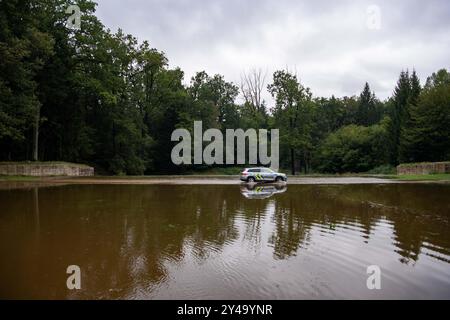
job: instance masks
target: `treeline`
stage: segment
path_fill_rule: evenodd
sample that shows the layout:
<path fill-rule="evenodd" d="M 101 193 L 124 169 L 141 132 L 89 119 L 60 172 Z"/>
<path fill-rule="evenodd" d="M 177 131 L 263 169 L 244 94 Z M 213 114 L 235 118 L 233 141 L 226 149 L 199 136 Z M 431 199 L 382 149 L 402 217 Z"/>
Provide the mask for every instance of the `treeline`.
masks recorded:
<path fill-rule="evenodd" d="M 179 68 L 169 68 L 166 55 L 120 30 L 114 33 L 104 27 L 95 15 L 95 3 L 88 0 L 77 1 L 82 13 L 80 30 L 69 29 L 67 25 L 69 15 L 65 12 L 71 1 L 63 0 L 7 0 L 0 3 L 0 160 L 10 161 L 29 160 L 82 162 L 96 166 L 99 172 L 118 174 L 141 174 L 179 172 L 190 168 L 175 166 L 171 163 L 170 155 L 173 144 L 169 139 L 174 128 L 192 128 L 194 120 L 203 120 L 203 128 L 280 128 L 280 164 L 294 172 L 363 172 L 404 162 L 449 160 L 450 156 L 450 73 L 444 69 L 432 74 L 422 88 L 416 72 L 403 71 L 391 98 L 381 102 L 366 83 L 359 97 L 315 98 L 309 89 L 299 82 L 297 75 L 285 70 L 275 72 L 266 86 L 264 73 L 256 70 L 244 75 L 239 85 L 226 81 L 223 76 L 198 72 L 187 85 L 183 84 L 184 74 Z M 274 106 L 268 106 L 261 97 L 267 89 L 275 100 Z M 238 97 L 244 97 L 244 103 L 238 103 Z"/>

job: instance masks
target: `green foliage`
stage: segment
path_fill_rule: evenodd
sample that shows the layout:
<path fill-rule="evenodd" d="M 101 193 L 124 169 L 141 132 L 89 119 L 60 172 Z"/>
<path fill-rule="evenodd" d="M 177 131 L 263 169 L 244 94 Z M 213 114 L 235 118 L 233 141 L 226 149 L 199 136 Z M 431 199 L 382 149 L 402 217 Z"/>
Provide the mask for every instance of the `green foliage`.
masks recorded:
<path fill-rule="evenodd" d="M 418 125 L 419 125 L 417 117 L 417 111 L 421 89 L 420 82 L 415 71 L 413 71 L 410 80 L 410 89 L 408 99 L 406 102 L 402 124 L 400 128 L 400 132 L 398 152 L 398 158 L 399 162 L 409 162 L 414 160 L 416 156 L 414 133 Z"/>
<path fill-rule="evenodd" d="M 318 154 L 318 167 L 325 172 L 336 172 L 340 173 L 349 172 L 365 172 L 375 167 L 382 165 L 386 163 L 387 151 L 385 141 L 387 133 L 385 128 L 381 125 L 376 125 L 368 127 L 351 125 L 342 128 L 327 137 L 319 149 Z"/>
<path fill-rule="evenodd" d="M 408 119 L 402 132 L 402 137 L 400 146 L 401 154 L 400 161 L 405 162 L 438 161 L 444 161 L 450 159 L 450 75 L 444 68 L 436 73 L 429 77 L 423 90 L 415 97 L 414 102 L 409 104 Z"/>
<path fill-rule="evenodd" d="M 304 87 L 299 81 L 296 76 L 286 71 L 276 71 L 273 75 L 273 83 L 268 85 L 268 90 L 276 101 L 275 106 L 272 111 L 273 113 L 275 126 L 283 129 L 280 134 L 280 143 L 282 151 L 290 154 L 291 173 L 295 175 L 296 167 L 296 159 L 299 157 L 303 164 L 306 171 L 310 163 L 310 154 L 312 150 L 312 141 L 311 137 L 312 131 L 312 118 L 314 105 L 312 101 L 312 95 L 309 89 Z"/>
<path fill-rule="evenodd" d="M 208 113 L 209 123 L 217 121 L 217 125 L 220 129 L 231 128 L 236 128 L 239 124 L 239 118 L 236 104 L 234 102 L 239 92 L 237 86 L 224 80 L 223 76 L 219 75 L 215 75 L 211 77 L 204 71 L 197 73 L 191 80 L 191 86 L 187 89 L 191 97 L 195 103 L 197 108 L 204 110 L 202 115 L 203 117 L 198 119 L 203 119 L 205 115 L 205 111 Z"/>
<path fill-rule="evenodd" d="M 363 90 L 360 95 L 358 108 L 356 116 L 357 121 L 355 122 L 359 125 L 365 126 L 369 126 L 375 124 L 379 122 L 381 116 L 380 112 L 379 103 L 374 94 L 370 90 L 369 84 L 366 82 Z"/>
<path fill-rule="evenodd" d="M 409 161 L 413 161 L 415 157 L 414 152 L 414 140 L 412 136 L 415 129 L 418 125 L 416 116 L 421 90 L 420 82 L 415 70 L 410 76 L 408 71 L 402 71 L 396 86 L 393 97 L 389 103 L 391 123 L 389 128 L 390 136 L 390 163 L 395 165 L 401 162 Z"/>
<path fill-rule="evenodd" d="M 378 174 L 389 175 L 396 174 L 396 168 L 388 164 L 384 164 L 386 165 L 381 165 L 374 168 L 368 171 L 367 173 L 372 174 Z"/>
<path fill-rule="evenodd" d="M 34 8 L 38 1 L 28 1 L 12 0 L 0 2 L 0 113 L 0 135 L 1 147 L 8 150 L 8 158 L 17 156 L 15 150 L 21 152 L 22 148 L 12 150 L 15 145 L 25 142 L 27 132 L 35 123 L 35 119 L 39 112 L 41 105 L 38 96 L 38 84 L 36 80 L 46 61 L 52 56 L 54 43 L 52 37 L 40 29 L 39 20 L 42 16 L 42 11 Z"/>
<path fill-rule="evenodd" d="M 192 130 L 194 120 L 202 120 L 204 128 L 280 129 L 280 163 L 282 167 L 290 167 L 292 173 L 300 171 L 309 172 L 384 171 L 401 161 L 430 161 L 449 160 L 450 153 L 450 75 L 446 69 L 440 70 L 428 78 L 423 89 L 415 72 L 410 75 L 408 71 L 401 73 L 392 98 L 384 102 L 378 100 L 367 83 L 359 96 L 336 98 L 313 98 L 309 89 L 303 85 L 295 75 L 285 70 L 276 71 L 267 89 L 276 102 L 272 109 L 261 98 L 261 91 L 264 87 L 264 76 L 257 72 L 247 76 L 246 86 L 240 86 L 245 102 L 241 104 L 236 103 L 240 88 L 218 75 L 209 76 L 204 70 L 193 76 L 189 85 L 184 84 L 184 72 L 178 68 L 169 68 L 167 56 L 146 42 L 138 43 L 137 39 L 119 29 L 116 33 L 106 29 L 95 15 L 96 3 L 90 0 L 80 0 L 76 2 L 82 13 L 80 30 L 68 30 L 66 9 L 72 2 L 68 0 L 0 0 L 0 151 L 0 160 L 29 160 L 34 158 L 34 151 L 38 151 L 38 160 L 83 162 L 96 166 L 97 171 L 116 174 L 178 173 L 187 170 L 202 170 L 202 167 L 175 167 L 170 160 L 172 145 L 170 137 L 173 130 L 180 127 Z M 218 173 L 228 168 L 213 167 Z M 38 137 L 36 145 L 32 137 Z"/>

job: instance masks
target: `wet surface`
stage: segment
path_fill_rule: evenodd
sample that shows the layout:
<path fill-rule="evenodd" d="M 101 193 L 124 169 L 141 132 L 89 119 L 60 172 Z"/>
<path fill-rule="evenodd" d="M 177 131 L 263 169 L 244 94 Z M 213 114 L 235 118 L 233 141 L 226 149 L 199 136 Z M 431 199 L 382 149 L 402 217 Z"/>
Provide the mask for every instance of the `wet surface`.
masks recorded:
<path fill-rule="evenodd" d="M 154 176 L 132 177 L 85 177 L 81 178 L 71 177 L 47 177 L 34 181 L 20 181 L 16 182 L 6 181 L 0 181 L 0 190 L 24 187 L 46 186 L 53 185 L 82 184 L 110 185 L 117 184 L 148 185 L 165 185 L 169 184 L 184 185 L 237 185 L 242 184 L 238 176 L 198 176 L 182 175 L 180 176 Z M 347 184 L 377 184 L 410 183 L 403 181 L 378 177 L 296 177 L 288 177 L 289 185 L 305 184 L 309 185 L 313 184 L 322 185 Z M 428 183 L 424 181 L 420 183 Z"/>
<path fill-rule="evenodd" d="M 0 298 L 139 299 L 290 299 L 385 299 L 398 298 L 411 299 L 450 298 L 450 185 L 426 184 L 272 185 L 241 185 L 230 179 L 234 184 L 208 185 L 68 185 L 0 191 Z M 81 269 L 81 290 L 68 290 L 66 286 L 66 267 L 77 264 Z M 368 265 L 378 265 L 381 270 L 381 290 L 369 290 L 366 286 Z"/>

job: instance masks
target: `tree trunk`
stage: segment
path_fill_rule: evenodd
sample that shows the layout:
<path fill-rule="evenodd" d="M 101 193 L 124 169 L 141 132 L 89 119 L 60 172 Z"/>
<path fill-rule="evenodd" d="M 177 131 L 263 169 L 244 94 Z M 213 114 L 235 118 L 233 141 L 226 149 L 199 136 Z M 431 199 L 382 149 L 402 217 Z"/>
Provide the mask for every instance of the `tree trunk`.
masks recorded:
<path fill-rule="evenodd" d="M 112 136 L 113 150 L 113 154 L 115 158 L 116 155 L 116 130 L 115 123 L 113 120 L 112 125 Z"/>
<path fill-rule="evenodd" d="M 291 171 L 292 175 L 295 175 L 295 162 L 294 149 L 292 148 L 290 149 L 291 155 Z"/>
<path fill-rule="evenodd" d="M 34 127 L 33 130 L 33 149 L 32 160 L 34 161 L 38 161 L 39 139 L 39 132 L 40 112 L 40 107 L 38 107 L 37 110 Z"/>
<path fill-rule="evenodd" d="M 304 174 L 306 175 L 308 172 L 308 163 L 307 154 L 305 151 L 304 156 Z"/>

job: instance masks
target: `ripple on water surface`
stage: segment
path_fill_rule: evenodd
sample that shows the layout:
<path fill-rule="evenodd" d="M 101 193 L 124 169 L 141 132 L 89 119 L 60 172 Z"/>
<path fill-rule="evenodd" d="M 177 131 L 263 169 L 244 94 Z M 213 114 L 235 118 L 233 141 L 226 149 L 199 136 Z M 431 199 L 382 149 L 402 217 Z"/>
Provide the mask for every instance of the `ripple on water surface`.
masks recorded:
<path fill-rule="evenodd" d="M 418 298 L 450 298 L 450 185 L 390 184 L 386 185 L 343 185 L 337 186 L 295 185 L 279 188 L 268 186 L 262 189 L 249 189 L 234 185 L 81 185 L 19 190 L 0 190 L 0 252 L 3 261 L 0 265 L 0 298 L 34 298 L 209 299 L 282 299 L 361 298 L 365 299 Z M 65 286 L 65 269 L 72 264 L 79 265 L 83 273 L 83 287 L 78 293 L 69 292 Z M 382 290 L 367 290 L 367 266 L 380 266 Z"/>

